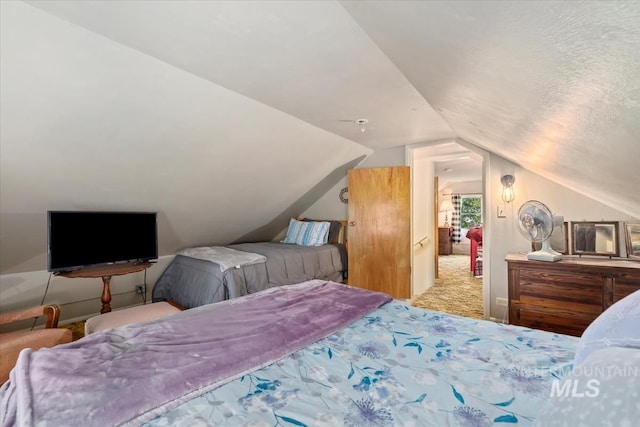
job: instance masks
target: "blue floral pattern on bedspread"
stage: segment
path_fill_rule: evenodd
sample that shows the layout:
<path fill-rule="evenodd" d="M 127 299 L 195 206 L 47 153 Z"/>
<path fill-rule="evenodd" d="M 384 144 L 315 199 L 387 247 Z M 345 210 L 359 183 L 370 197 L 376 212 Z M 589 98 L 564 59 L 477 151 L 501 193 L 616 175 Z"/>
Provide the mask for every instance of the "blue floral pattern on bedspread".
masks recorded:
<path fill-rule="evenodd" d="M 453 426 L 530 425 L 549 396 L 553 381 L 563 378 L 571 369 L 578 338 L 485 321 L 470 319 L 418 309 L 394 300 L 346 328 L 271 365 L 253 372 L 181 405 L 152 421 L 147 425 L 168 426 L 220 425 L 227 426 Z"/>

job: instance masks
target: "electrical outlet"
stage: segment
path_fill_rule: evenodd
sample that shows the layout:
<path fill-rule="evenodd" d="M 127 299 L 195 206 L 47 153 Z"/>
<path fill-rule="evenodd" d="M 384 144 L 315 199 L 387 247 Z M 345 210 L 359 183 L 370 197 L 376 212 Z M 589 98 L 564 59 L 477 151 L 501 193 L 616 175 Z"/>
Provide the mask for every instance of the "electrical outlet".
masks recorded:
<path fill-rule="evenodd" d="M 136 293 L 142 295 L 144 292 L 144 285 L 137 285 L 136 288 Z"/>
<path fill-rule="evenodd" d="M 498 298 L 500 297 L 496 298 L 496 306 L 508 306 L 508 302 L 507 298 Z"/>

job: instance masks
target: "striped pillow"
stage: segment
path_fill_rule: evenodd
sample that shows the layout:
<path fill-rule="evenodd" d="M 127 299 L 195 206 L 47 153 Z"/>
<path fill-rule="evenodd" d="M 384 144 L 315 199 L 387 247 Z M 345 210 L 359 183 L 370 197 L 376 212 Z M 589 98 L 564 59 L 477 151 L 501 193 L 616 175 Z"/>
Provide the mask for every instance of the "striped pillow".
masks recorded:
<path fill-rule="evenodd" d="M 282 242 L 307 246 L 320 246 L 326 244 L 328 240 L 328 234 L 330 226 L 330 222 L 308 222 L 298 221 L 292 218 L 290 222 L 286 237 Z"/>

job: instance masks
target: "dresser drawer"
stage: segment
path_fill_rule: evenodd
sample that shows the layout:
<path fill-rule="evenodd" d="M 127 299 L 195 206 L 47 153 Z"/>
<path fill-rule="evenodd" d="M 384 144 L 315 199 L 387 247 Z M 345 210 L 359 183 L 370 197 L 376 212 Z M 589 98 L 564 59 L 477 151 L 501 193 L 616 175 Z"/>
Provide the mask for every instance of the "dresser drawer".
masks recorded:
<path fill-rule="evenodd" d="M 603 287 L 602 277 L 595 277 L 592 275 L 577 275 L 561 272 L 554 272 L 524 269 L 520 271 L 520 277 L 519 290 L 520 296 L 528 296 L 546 299 L 589 305 L 594 305 L 600 308 L 602 307 L 603 295 L 602 291 Z"/>
<path fill-rule="evenodd" d="M 605 310 L 614 303 L 640 288 L 640 264 L 625 260 L 585 259 L 566 257 L 557 262 L 528 261 L 525 255 L 508 255 L 507 260 L 508 266 L 509 322 L 517 325 L 578 336 Z"/>

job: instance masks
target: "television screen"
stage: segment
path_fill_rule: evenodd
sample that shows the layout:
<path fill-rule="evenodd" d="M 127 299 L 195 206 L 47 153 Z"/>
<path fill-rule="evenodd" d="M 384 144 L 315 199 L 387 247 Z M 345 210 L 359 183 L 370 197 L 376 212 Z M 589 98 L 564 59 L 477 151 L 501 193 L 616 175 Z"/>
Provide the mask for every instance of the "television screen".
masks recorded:
<path fill-rule="evenodd" d="M 75 211 L 48 211 L 48 271 L 55 272 L 71 270 L 89 266 L 126 262 L 142 262 L 157 259 L 157 224 L 155 212 L 97 212 Z"/>

